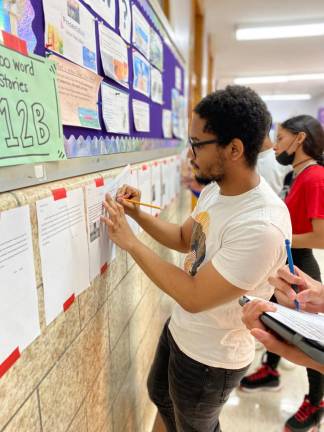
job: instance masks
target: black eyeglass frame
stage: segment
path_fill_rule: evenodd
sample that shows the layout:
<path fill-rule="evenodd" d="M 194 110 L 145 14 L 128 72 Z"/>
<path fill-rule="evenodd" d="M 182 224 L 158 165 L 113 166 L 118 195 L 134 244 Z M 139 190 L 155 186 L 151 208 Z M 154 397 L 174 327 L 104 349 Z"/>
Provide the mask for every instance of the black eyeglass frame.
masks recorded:
<path fill-rule="evenodd" d="M 211 140 L 203 141 L 194 142 L 189 136 L 188 141 L 188 142 L 192 149 L 192 151 L 195 157 L 196 157 L 195 147 L 196 148 L 198 148 L 204 145 L 212 144 L 217 143 L 219 143 L 219 141 L 215 139 Z"/>

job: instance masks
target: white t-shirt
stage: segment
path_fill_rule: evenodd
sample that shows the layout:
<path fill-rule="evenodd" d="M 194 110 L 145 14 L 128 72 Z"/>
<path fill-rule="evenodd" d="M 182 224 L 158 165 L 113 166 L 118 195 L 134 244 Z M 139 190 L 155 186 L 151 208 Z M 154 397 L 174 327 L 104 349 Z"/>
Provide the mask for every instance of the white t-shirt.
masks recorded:
<path fill-rule="evenodd" d="M 261 176 L 260 184 L 255 188 L 243 194 L 235 196 L 220 195 L 218 186 L 214 183 L 205 187 L 192 214 L 195 221 L 191 242 L 191 251 L 187 256 L 184 266 L 186 271 L 194 275 L 200 267 L 211 261 L 217 271 L 228 281 L 242 290 L 248 290 L 250 295 L 269 299 L 274 291 L 267 280 L 286 261 L 285 239 L 291 239 L 291 226 L 289 213 L 287 207 Z M 242 309 L 237 299 L 220 306 L 196 314 L 185 311 L 180 305 L 176 305 L 169 324 L 170 331 L 180 350 L 193 359 L 209 366 L 232 369 L 239 369 L 248 365 L 254 359 L 254 339 L 241 321 Z"/>
<path fill-rule="evenodd" d="M 276 159 L 274 150 L 271 148 L 259 153 L 257 163 L 257 171 L 268 183 L 278 196 L 283 188 L 283 184 L 285 176 L 292 170 L 292 165 L 284 166 L 278 163 Z"/>

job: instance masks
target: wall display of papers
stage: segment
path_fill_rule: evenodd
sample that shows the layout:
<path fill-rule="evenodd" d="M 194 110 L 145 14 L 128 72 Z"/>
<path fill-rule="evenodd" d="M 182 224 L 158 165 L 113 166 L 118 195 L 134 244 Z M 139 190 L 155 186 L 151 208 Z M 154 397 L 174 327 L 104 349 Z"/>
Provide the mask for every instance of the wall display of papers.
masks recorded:
<path fill-rule="evenodd" d="M 134 3 L 132 8 L 133 20 L 133 44 L 148 60 L 150 57 L 150 26 L 146 19 Z"/>
<path fill-rule="evenodd" d="M 94 11 L 104 20 L 112 27 L 115 28 L 116 12 L 116 5 L 115 0 L 84 0 L 92 9 Z"/>
<path fill-rule="evenodd" d="M 151 68 L 149 63 L 141 54 L 134 50 L 133 53 L 133 89 L 143 94 L 148 97 L 150 96 L 150 90 L 151 92 L 150 83 L 150 76 Z"/>
<path fill-rule="evenodd" d="M 45 17 L 45 44 L 51 50 L 60 54 L 76 63 L 93 71 L 97 72 L 97 59 L 95 29 L 95 22 L 93 17 L 89 11 L 77 0 L 62 0 L 59 2 L 56 0 L 43 0 L 44 13 Z"/>
<path fill-rule="evenodd" d="M 159 146 L 166 147 L 175 146 L 175 139 L 181 139 L 181 113 L 176 108 L 174 135 L 168 134 L 168 115 L 162 112 L 172 110 L 172 88 L 180 87 L 178 100 L 180 104 L 183 91 L 184 74 L 173 45 L 148 0 L 36 0 L 0 0 L 0 44 L 7 45 L 8 53 L 4 59 L 7 64 L 0 63 L 0 72 L 3 76 L 3 89 L 9 104 L 9 112 L 12 124 L 4 123 L 8 107 L 0 115 L 0 138 L 9 140 L 10 152 L 0 160 L 0 166 L 44 162 L 65 158 L 65 148 L 68 157 L 97 155 L 125 151 L 134 151 Z M 44 82 L 46 87 L 36 95 L 17 90 L 17 99 L 9 98 L 9 89 L 12 93 L 18 85 L 24 86 L 29 81 L 38 82 L 41 61 L 34 61 L 28 78 L 28 61 L 22 63 L 26 69 L 26 73 L 13 64 L 11 57 L 15 55 L 27 55 L 25 40 L 30 53 L 33 49 L 41 58 L 48 57 L 56 64 L 57 85 L 55 94 L 50 96 L 52 77 L 55 72 L 54 66 L 48 67 L 40 83 Z M 128 94 L 117 98 L 124 110 L 114 127 L 107 120 L 107 98 L 102 99 L 99 90 L 101 81 L 109 85 L 127 88 Z M 130 109 L 126 112 L 126 98 L 139 99 L 148 104 L 151 119 L 149 127 L 138 124 L 139 117 L 135 120 Z M 39 111 L 40 129 L 33 125 L 31 107 L 38 98 L 46 109 L 43 120 Z M 49 130 L 51 138 L 45 146 L 28 146 L 28 138 L 38 133 L 41 144 L 48 135 Z M 24 125 L 23 111 L 17 112 L 17 104 L 21 99 L 26 103 L 28 124 L 24 134 L 21 130 Z M 126 135 L 130 138 L 126 145 L 123 139 L 119 142 L 113 140 Z M 146 141 L 139 147 L 136 139 L 145 137 Z M 15 149 L 19 151 L 19 160 L 11 157 Z M 0 145 L 1 158 L 8 146 Z M 19 149 L 10 144 L 19 140 Z M 6 42 L 2 28 L 9 35 Z M 23 74 L 28 81 L 18 79 Z M 52 149 L 43 151 L 47 145 Z M 60 140 L 56 139 L 55 135 L 61 135 Z M 48 60 L 42 60 L 43 66 Z M 105 129 L 105 123 L 111 126 Z"/>
<path fill-rule="evenodd" d="M 110 29 L 99 23 L 99 31 L 100 51 L 103 68 L 106 76 L 114 80 L 124 86 L 128 87 L 129 76 L 128 57 L 128 51 L 127 46 L 123 39 Z"/>

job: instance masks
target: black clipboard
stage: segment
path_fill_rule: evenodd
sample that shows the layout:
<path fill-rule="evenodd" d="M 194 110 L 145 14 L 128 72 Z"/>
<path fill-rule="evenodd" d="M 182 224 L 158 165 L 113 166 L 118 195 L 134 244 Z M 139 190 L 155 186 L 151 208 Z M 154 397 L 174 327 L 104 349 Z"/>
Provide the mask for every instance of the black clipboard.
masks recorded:
<path fill-rule="evenodd" d="M 297 347 L 312 359 L 321 364 L 324 364 L 324 334 L 323 337 L 323 343 L 322 343 L 306 338 L 273 317 L 266 312 L 265 312 L 260 316 L 260 320 L 264 325 L 264 326 L 273 332 L 278 335 L 285 341 Z M 240 305 L 243 306 L 251 300 L 247 296 L 242 296 L 239 300 Z"/>

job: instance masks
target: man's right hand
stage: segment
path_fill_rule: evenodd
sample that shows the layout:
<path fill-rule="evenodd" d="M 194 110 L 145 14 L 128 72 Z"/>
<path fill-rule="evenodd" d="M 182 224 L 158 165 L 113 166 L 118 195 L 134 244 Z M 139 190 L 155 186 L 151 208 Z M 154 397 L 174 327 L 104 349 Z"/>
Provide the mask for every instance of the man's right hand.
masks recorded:
<path fill-rule="evenodd" d="M 313 313 L 324 312 L 324 287 L 321 282 L 316 281 L 295 266 L 295 275 L 290 273 L 288 266 L 286 266 L 278 270 L 276 277 L 269 277 L 269 283 L 275 287 L 275 295 L 279 303 L 289 307 L 294 308 L 294 300 L 298 300 L 299 303 L 302 310 Z M 299 292 L 297 295 L 291 286 L 293 284 L 297 285 Z"/>
<path fill-rule="evenodd" d="M 116 201 L 123 206 L 126 214 L 133 218 L 136 218 L 139 214 L 141 210 L 139 205 L 131 203 L 125 200 L 133 200 L 139 202 L 140 202 L 141 198 L 141 191 L 131 186 L 127 185 L 123 185 L 122 187 L 118 189 L 116 196 Z"/>

